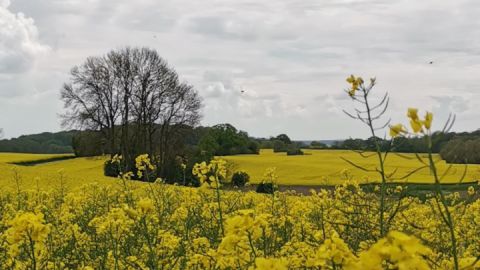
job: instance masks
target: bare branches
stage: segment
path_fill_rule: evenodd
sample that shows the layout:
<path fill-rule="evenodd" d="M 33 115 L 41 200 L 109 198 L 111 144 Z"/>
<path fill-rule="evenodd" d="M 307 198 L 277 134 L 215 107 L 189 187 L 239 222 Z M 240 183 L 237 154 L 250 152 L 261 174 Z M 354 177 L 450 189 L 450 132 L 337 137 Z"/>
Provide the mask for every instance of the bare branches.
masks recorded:
<path fill-rule="evenodd" d="M 75 126 L 86 129 L 102 131 L 110 145 L 110 153 L 120 153 L 128 160 L 141 153 L 147 153 L 154 157 L 154 151 L 166 152 L 168 148 L 169 140 L 176 127 L 197 125 L 200 119 L 201 100 L 191 85 L 180 82 L 178 75 L 156 51 L 146 48 L 126 48 L 119 50 L 114 50 L 101 57 L 89 57 L 82 65 L 72 68 L 70 82 L 65 84 L 60 92 L 66 111 L 62 116 L 64 125 Z M 158 128 L 162 126 L 162 132 L 157 132 Z"/>

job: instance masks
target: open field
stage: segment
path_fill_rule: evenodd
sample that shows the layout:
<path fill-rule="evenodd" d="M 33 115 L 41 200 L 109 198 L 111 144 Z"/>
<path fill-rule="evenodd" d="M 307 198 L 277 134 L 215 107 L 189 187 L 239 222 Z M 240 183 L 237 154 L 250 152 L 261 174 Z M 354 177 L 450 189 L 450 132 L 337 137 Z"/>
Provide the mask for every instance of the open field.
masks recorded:
<path fill-rule="evenodd" d="M 444 235 L 448 228 L 437 215 L 433 205 L 439 202 L 432 198 L 423 201 L 409 196 L 387 196 L 388 207 L 385 211 L 390 232 L 380 239 L 378 192 L 365 192 L 357 185 L 341 186 L 307 196 L 291 195 L 287 193 L 261 194 L 253 192 L 225 191 L 211 187 L 199 188 L 181 187 L 159 183 L 147 185 L 136 182 L 124 182 L 102 176 L 103 158 L 81 158 L 44 163 L 33 166 L 21 166 L 9 164 L 9 154 L 0 154 L 2 161 L 0 167 L 5 173 L 0 180 L 0 185 L 15 188 L 14 180 L 15 170 L 21 177 L 21 188 L 10 192 L 0 192 L 1 209 L 0 236 L 4 243 L 0 248 L 0 269 L 7 269 L 186 269 L 343 269 L 347 270 L 370 269 L 413 269 L 411 265 L 419 265 L 416 269 L 452 269 L 454 259 L 449 252 L 451 240 Z M 472 190 L 459 204 L 450 208 L 463 249 L 456 255 L 463 269 L 478 269 L 468 266 L 477 265 L 476 252 L 479 245 L 480 226 L 478 216 L 480 205 L 476 191 Z M 339 157 L 350 152 L 315 152 L 308 156 L 293 158 L 300 162 L 311 162 L 331 159 L 334 165 Z M 263 163 L 277 159 L 281 165 L 292 159 L 264 151 L 259 157 L 243 156 L 247 161 L 263 159 Z M 12 160 L 20 161 L 36 161 L 52 157 L 25 155 L 11 155 Z M 304 165 L 303 171 L 323 168 Z M 64 192 L 60 185 L 71 187 L 73 192 Z M 405 191 L 394 189 L 397 195 Z M 454 193 L 447 198 L 459 198 Z M 48 190 L 38 191 L 37 186 Z M 386 268 L 387 263 L 393 266 Z"/>
<path fill-rule="evenodd" d="M 375 173 L 368 173 L 353 167 L 340 158 L 342 157 L 372 169 L 376 162 L 375 157 L 364 159 L 356 153 L 349 151 L 319 150 L 306 150 L 306 156 L 287 156 L 283 153 L 274 153 L 270 150 L 262 150 L 260 155 L 241 155 L 224 157 L 236 164 L 236 169 L 243 170 L 249 173 L 253 184 L 260 182 L 265 169 L 269 167 L 276 167 L 279 178 L 278 182 L 282 185 L 300 185 L 307 186 L 340 184 L 348 178 L 358 179 L 362 182 L 374 182 L 377 176 Z M 109 184 L 116 183 L 115 179 L 103 176 L 103 157 L 70 159 L 38 164 L 34 166 L 20 166 L 11 163 L 39 161 L 68 156 L 69 155 L 47 155 L 0 153 L 0 169 L 4 172 L 0 177 L 0 183 L 3 189 L 9 189 L 17 187 L 14 179 L 15 171 L 20 177 L 20 183 L 23 188 L 34 188 L 38 184 L 40 188 L 48 189 L 62 184 L 71 189 L 76 188 L 88 183 L 96 182 L 102 184 Z M 419 167 L 419 161 L 415 159 L 413 155 L 407 155 L 412 159 L 406 159 L 392 154 L 387 160 L 387 167 L 390 172 L 395 167 L 399 168 L 397 174 L 398 178 Z M 404 180 L 395 180 L 401 182 L 430 183 L 432 180 L 428 169 L 423 169 Z M 466 167 L 462 165 L 454 165 L 444 179 L 444 183 L 453 183 L 459 181 Z M 480 165 L 469 165 L 464 182 L 477 181 L 480 177 Z M 439 161 L 438 165 L 440 172 L 444 172 L 448 166 L 443 161 Z"/>
<path fill-rule="evenodd" d="M 339 150 L 305 150 L 305 155 L 301 156 L 288 156 L 284 153 L 274 153 L 270 150 L 262 150 L 260 155 L 242 155 L 225 157 L 226 159 L 232 161 L 237 165 L 237 169 L 246 171 L 251 177 L 251 182 L 256 183 L 260 182 L 265 169 L 269 167 L 277 167 L 278 180 L 279 184 L 288 185 L 330 185 L 339 184 L 347 178 L 352 177 L 363 182 L 373 182 L 378 178 L 378 174 L 374 172 L 365 172 L 352 166 L 345 161 L 341 159 L 342 157 L 369 169 L 373 169 L 378 162 L 376 155 L 365 159 L 355 152 Z M 392 154 L 387 159 L 386 163 L 388 172 L 393 172 L 394 168 L 398 168 L 397 173 L 393 176 L 399 178 L 422 166 L 422 164 L 412 154 L 401 154 L 409 159 Z M 425 168 L 403 180 L 395 180 L 400 182 L 433 183 L 429 168 Z M 453 165 L 449 172 L 444 177 L 443 182 L 448 183 L 454 183 L 461 179 L 465 169 L 465 165 Z M 480 177 L 480 165 L 468 165 L 467 172 L 464 182 L 477 181 Z M 443 161 L 439 160 L 437 165 L 441 176 L 446 171 L 449 166 Z"/>
<path fill-rule="evenodd" d="M 114 179 L 103 176 L 103 157 L 93 158 L 79 158 L 56 161 L 45 163 L 41 163 L 34 166 L 24 166 L 12 164 L 13 163 L 28 162 L 48 160 L 54 158 L 63 157 L 69 155 L 57 155 L 0 153 L 0 170 L 3 172 L 0 176 L 0 184 L 3 190 L 16 188 L 15 174 L 19 176 L 19 183 L 22 188 L 36 189 L 38 183 L 38 188 L 43 189 L 48 189 L 63 185 L 69 189 L 74 189 L 86 184 L 96 182 L 100 184 L 108 184 L 112 183 Z"/>

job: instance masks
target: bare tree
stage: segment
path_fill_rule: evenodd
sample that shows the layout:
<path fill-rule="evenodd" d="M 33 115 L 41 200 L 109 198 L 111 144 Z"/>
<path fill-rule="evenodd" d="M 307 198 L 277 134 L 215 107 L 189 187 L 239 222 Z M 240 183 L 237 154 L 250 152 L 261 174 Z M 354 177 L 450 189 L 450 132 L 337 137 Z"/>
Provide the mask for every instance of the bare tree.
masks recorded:
<path fill-rule="evenodd" d="M 102 131 L 109 142 L 111 154 L 119 151 L 126 161 L 127 168 L 136 155 L 147 153 L 162 167 L 166 164 L 166 159 L 175 158 L 172 152 L 171 139 L 181 127 L 198 125 L 200 117 L 201 100 L 192 86 L 185 83 L 180 83 L 177 74 L 156 51 L 146 48 L 127 48 L 115 50 L 102 57 L 89 57 L 83 65 L 72 69 L 70 82 L 64 85 L 61 94 L 67 111 L 64 116 L 64 124 L 75 125 L 83 128 Z"/>
<path fill-rule="evenodd" d="M 4 132 L 2 128 L 0 128 L 0 139 L 2 139 L 4 135 Z"/>
<path fill-rule="evenodd" d="M 95 57 L 89 57 L 83 65 L 74 67 L 71 72 L 71 82 L 64 85 L 61 91 L 61 97 L 64 102 L 64 106 L 67 111 L 63 116 L 62 126 L 67 127 L 77 127 L 81 129 L 98 130 L 102 132 L 109 143 L 109 149 L 112 154 L 116 151 L 115 138 L 115 126 L 120 113 L 120 94 L 114 83 L 115 75 L 103 58 Z"/>
<path fill-rule="evenodd" d="M 173 149 L 169 148 L 173 146 L 172 139 L 176 137 L 178 132 L 185 126 L 194 126 L 198 124 L 201 117 L 200 113 L 201 105 L 201 101 L 196 91 L 194 91 L 192 86 L 184 83 L 182 83 L 171 89 L 167 99 L 164 105 L 165 106 L 159 120 L 160 128 L 159 145 L 161 150 L 160 161 L 161 167 L 166 168 L 165 164 L 167 160 L 173 158 L 171 155 Z"/>

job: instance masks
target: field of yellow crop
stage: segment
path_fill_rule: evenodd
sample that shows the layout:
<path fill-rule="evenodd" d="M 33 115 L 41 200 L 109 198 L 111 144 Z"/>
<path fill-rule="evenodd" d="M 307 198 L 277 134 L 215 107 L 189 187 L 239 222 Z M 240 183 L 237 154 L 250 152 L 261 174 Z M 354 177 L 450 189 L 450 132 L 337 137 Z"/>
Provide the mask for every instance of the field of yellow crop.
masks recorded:
<path fill-rule="evenodd" d="M 274 153 L 270 150 L 262 150 L 260 155 L 248 155 L 228 156 L 224 158 L 235 163 L 235 170 L 243 170 L 250 174 L 252 183 L 259 183 L 266 168 L 277 167 L 278 184 L 289 185 L 334 185 L 343 183 L 347 179 L 354 179 L 360 182 L 373 181 L 379 177 L 374 173 L 368 173 L 354 167 L 340 158 L 342 157 L 369 168 L 374 168 L 376 161 L 375 156 L 365 159 L 356 153 L 349 151 L 319 150 L 306 150 L 304 156 L 287 156 L 283 153 Z M 0 174 L 0 183 L 3 189 L 14 189 L 18 183 L 24 187 L 46 189 L 62 185 L 70 189 L 74 189 L 86 184 L 95 182 L 101 184 L 113 184 L 117 183 L 116 179 L 103 176 L 103 169 L 104 157 L 84 158 L 79 158 L 43 163 L 32 166 L 23 166 L 11 164 L 15 162 L 37 161 L 62 156 L 60 155 L 0 153 L 0 170 L 4 173 Z M 419 161 L 412 155 L 405 155 L 411 159 L 407 159 L 392 154 L 387 160 L 387 170 L 398 168 L 397 174 L 398 178 L 419 167 Z M 396 181 L 403 182 L 431 183 L 431 176 L 428 169 L 423 169 L 406 179 Z M 444 179 L 445 182 L 456 182 L 464 174 L 465 166 L 461 165 L 454 165 Z M 468 165 L 464 182 L 480 180 L 480 165 Z M 438 166 L 441 172 L 446 170 L 447 166 L 443 161 L 439 161 Z M 15 181 L 15 177 L 19 178 L 20 182 Z"/>
<path fill-rule="evenodd" d="M 215 185 L 205 185 L 201 188 L 176 187 L 159 182 L 137 186 L 130 181 L 117 180 L 124 185 L 105 185 L 92 183 L 78 187 L 75 193 L 55 188 L 45 191 L 21 187 L 13 192 L 0 192 L 0 266 L 4 269 L 257 269 L 351 269 L 453 269 L 455 264 L 465 269 L 476 269 L 480 247 L 480 204 L 474 186 L 469 193 L 468 198 L 461 200 L 458 194 L 448 195 L 451 216 L 455 221 L 455 233 L 461 245 L 452 258 L 448 228 L 436 215 L 436 200 L 431 198 L 424 202 L 412 197 L 402 197 L 402 189 L 390 190 L 385 210 L 387 233 L 382 234 L 379 228 L 379 193 L 364 193 L 355 182 L 347 182 L 333 190 L 325 190 L 306 196 L 277 192 L 269 195 L 237 191 L 222 191 Z M 70 173 L 99 168 L 86 166 L 102 162 L 98 160 L 79 159 L 60 162 L 72 165 L 65 170 Z M 223 175 L 221 163 L 200 174 L 215 168 L 214 175 Z M 58 168 L 58 163 L 38 169 L 41 174 L 49 169 Z M 99 176 L 91 174 L 90 183 Z"/>
<path fill-rule="evenodd" d="M 406 196 L 401 187 L 386 190 L 388 197 L 382 199 L 379 192 L 364 192 L 356 182 L 347 180 L 333 190 L 322 190 L 307 196 L 287 193 L 259 194 L 254 192 L 226 191 L 219 189 L 218 180 L 226 174 L 225 163 L 219 160 L 196 166 L 195 173 L 203 184 L 201 188 L 179 187 L 158 182 L 141 185 L 125 179 L 106 179 L 100 175 L 103 158 L 95 159 L 75 159 L 21 168 L 6 164 L 4 169 L 16 170 L 24 182 L 13 191 L 0 193 L 0 269 L 206 269 L 219 270 L 242 269 L 250 270 L 331 269 L 357 270 L 364 269 L 470 269 L 479 269 L 480 233 L 480 203 L 477 185 L 469 187 L 468 195 L 461 197 L 458 193 L 442 194 L 448 202 L 449 218 L 455 221 L 450 227 L 438 216 L 439 198 L 434 195 L 427 197 L 425 201 Z M 57 178 L 64 179 L 66 185 L 75 186 L 75 192 L 70 192 L 60 186 Z M 35 189 L 34 182 L 51 187 L 47 190 Z M 455 236 L 456 250 L 452 252 L 451 235 Z M 120 183 L 111 186 L 105 183 Z"/>
<path fill-rule="evenodd" d="M 17 184 L 24 188 L 36 189 L 37 187 L 44 190 L 60 186 L 70 189 L 74 189 L 86 184 L 96 182 L 100 184 L 108 184 L 112 183 L 114 179 L 103 176 L 103 163 L 106 159 L 102 157 L 88 158 L 79 158 L 42 163 L 32 166 L 26 166 L 11 164 L 18 162 L 40 161 L 42 160 L 65 156 L 65 155 L 24 154 L 23 154 L 0 153 L 0 169 L 2 173 L 0 176 L 0 184 L 3 190 L 17 189 Z"/>
<path fill-rule="evenodd" d="M 340 184 L 347 178 L 352 178 L 362 182 L 378 180 L 378 174 L 374 172 L 366 172 L 354 167 L 341 159 L 342 157 L 369 169 L 374 169 L 378 163 L 377 156 L 371 156 L 365 159 L 357 153 L 351 151 L 335 150 L 305 150 L 305 155 L 301 156 L 288 156 L 284 153 L 275 153 L 271 150 L 262 150 L 259 155 L 241 155 L 225 157 L 225 159 L 235 163 L 237 169 L 246 171 L 251 177 L 251 183 L 257 183 L 261 181 L 265 168 L 272 167 L 277 167 L 278 183 L 286 185 L 312 185 L 327 184 L 331 185 Z M 418 168 L 422 165 L 413 154 L 402 154 L 402 157 L 395 154 L 390 154 L 386 161 L 386 168 L 388 173 L 398 169 L 394 177 L 400 178 Z M 408 178 L 395 180 L 401 182 L 428 183 L 433 183 L 429 168 L 424 168 Z M 465 165 L 453 165 L 444 177 L 443 182 L 448 183 L 458 182 L 463 176 L 465 169 Z M 480 179 L 480 165 L 467 165 L 467 173 L 463 181 L 476 181 Z M 440 160 L 439 156 L 435 156 L 438 161 L 437 165 L 441 175 L 447 170 L 448 166 L 444 161 Z M 368 156 L 374 153 L 367 153 Z"/>

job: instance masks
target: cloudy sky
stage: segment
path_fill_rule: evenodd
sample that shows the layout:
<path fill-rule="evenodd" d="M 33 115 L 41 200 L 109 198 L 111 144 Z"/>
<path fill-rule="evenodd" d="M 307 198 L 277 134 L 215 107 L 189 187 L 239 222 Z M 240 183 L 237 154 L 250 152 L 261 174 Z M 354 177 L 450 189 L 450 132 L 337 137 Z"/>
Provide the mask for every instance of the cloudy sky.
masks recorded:
<path fill-rule="evenodd" d="M 262 1 L 216 0 L 193 1 L 189 0 L 0 0 L 0 126 L 4 129 L 6 137 L 61 129 L 59 115 L 64 108 L 59 99 L 59 91 L 71 68 L 81 63 L 89 56 L 100 56 L 112 49 L 128 46 L 145 46 L 156 49 L 179 73 L 182 79 L 194 85 L 204 100 L 202 125 L 229 122 L 255 136 L 269 136 L 285 132 L 295 139 L 330 139 L 367 136 L 367 130 L 343 114 L 342 110 L 353 105 L 343 92 L 346 87 L 345 77 L 352 73 L 367 77 L 377 76 L 377 93 L 388 91 L 392 100 L 388 116 L 395 122 L 405 122 L 405 111 L 410 105 L 434 112 L 438 128 L 451 111 L 457 115 L 456 130 L 474 130 L 479 128 L 480 106 L 480 1 L 401 0 L 391 1 L 369 0 L 266 0 Z"/>

